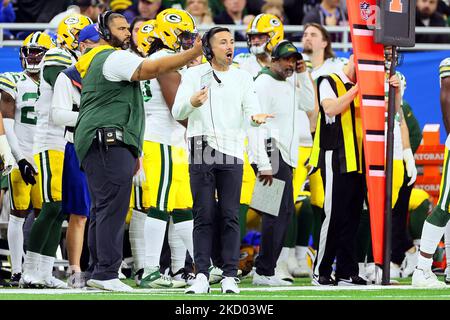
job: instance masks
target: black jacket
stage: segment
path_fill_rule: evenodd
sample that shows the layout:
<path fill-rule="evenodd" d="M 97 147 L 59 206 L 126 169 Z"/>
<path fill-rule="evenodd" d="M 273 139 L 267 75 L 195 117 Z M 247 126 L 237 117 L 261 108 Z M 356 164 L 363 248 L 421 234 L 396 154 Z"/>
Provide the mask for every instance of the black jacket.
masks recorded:
<path fill-rule="evenodd" d="M 222 13 L 215 17 L 214 18 L 214 23 L 217 24 L 227 24 L 231 25 L 235 24 L 234 20 L 230 17 L 226 11 L 223 11 Z M 247 40 L 245 36 L 245 31 L 244 29 L 243 33 L 240 32 L 236 32 L 234 36 L 235 41 L 245 41 Z"/>
<path fill-rule="evenodd" d="M 450 39 L 449 35 L 445 34 L 420 34 L 416 33 L 416 43 L 450 43 Z M 435 12 L 430 18 L 430 22 L 429 27 L 443 27 L 447 25 L 443 17 L 439 13 Z M 421 27 L 425 26 L 420 17 L 419 12 L 416 12 L 416 26 Z"/>

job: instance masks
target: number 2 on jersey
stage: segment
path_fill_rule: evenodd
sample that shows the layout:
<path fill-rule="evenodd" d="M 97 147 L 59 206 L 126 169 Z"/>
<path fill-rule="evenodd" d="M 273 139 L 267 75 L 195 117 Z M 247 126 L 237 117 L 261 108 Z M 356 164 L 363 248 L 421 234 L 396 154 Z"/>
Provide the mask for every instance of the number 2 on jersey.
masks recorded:
<path fill-rule="evenodd" d="M 21 109 L 21 123 L 35 125 L 37 124 L 37 118 L 35 114 L 34 113 L 35 111 L 34 106 L 23 106 Z M 38 97 L 38 94 L 34 92 L 30 92 L 32 93 L 25 93 L 22 97 L 22 101 L 25 102 L 29 100 L 33 100 L 36 101 Z M 31 112 L 34 115 L 30 116 Z"/>

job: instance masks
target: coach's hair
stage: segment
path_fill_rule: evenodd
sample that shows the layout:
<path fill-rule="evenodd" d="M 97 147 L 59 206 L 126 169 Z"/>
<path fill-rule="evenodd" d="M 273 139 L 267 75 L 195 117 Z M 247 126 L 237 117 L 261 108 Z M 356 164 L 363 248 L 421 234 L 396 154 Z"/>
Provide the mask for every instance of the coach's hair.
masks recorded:
<path fill-rule="evenodd" d="M 321 24 L 315 23 L 309 23 L 305 24 L 304 28 L 305 32 L 308 27 L 313 27 L 317 29 L 321 32 L 323 41 L 327 41 L 327 46 L 325 47 L 324 54 L 324 58 L 325 60 L 329 58 L 335 57 L 335 55 L 332 49 L 331 44 L 331 38 L 329 33 Z"/>

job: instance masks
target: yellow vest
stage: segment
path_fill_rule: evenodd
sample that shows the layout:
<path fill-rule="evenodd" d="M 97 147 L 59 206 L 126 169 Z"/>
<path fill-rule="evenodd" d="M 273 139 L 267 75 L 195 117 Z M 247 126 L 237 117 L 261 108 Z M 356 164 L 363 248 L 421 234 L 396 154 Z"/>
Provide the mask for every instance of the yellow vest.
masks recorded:
<path fill-rule="evenodd" d="M 362 173 L 362 143 L 363 135 L 360 108 L 359 97 L 357 96 L 346 110 L 340 114 L 335 116 L 335 122 L 331 124 L 325 123 L 325 113 L 322 106 L 320 106 L 320 112 L 318 117 L 315 136 L 311 156 L 309 162 L 313 167 L 318 167 L 322 157 L 324 156 L 324 152 L 328 150 L 333 150 L 339 153 L 340 173 L 356 172 Z M 327 79 L 331 86 L 337 97 L 343 96 L 352 86 L 351 84 L 345 85 L 343 81 L 335 73 L 328 76 L 319 78 L 317 88 L 319 88 L 322 80 Z M 319 102 L 320 100 L 320 91 L 319 93 Z"/>

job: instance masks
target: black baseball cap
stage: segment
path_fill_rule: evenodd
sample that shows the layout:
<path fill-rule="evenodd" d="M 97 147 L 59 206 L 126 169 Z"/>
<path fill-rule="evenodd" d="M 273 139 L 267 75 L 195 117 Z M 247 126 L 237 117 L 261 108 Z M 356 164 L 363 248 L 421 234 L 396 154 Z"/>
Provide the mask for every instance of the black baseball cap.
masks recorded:
<path fill-rule="evenodd" d="M 284 41 L 279 42 L 272 51 L 271 58 L 275 59 L 287 58 L 295 55 L 298 60 L 302 60 L 303 58 L 302 54 L 300 53 L 293 43 L 287 40 L 282 40 Z"/>

